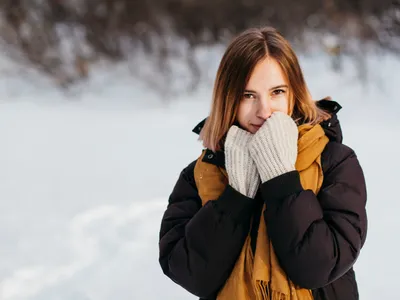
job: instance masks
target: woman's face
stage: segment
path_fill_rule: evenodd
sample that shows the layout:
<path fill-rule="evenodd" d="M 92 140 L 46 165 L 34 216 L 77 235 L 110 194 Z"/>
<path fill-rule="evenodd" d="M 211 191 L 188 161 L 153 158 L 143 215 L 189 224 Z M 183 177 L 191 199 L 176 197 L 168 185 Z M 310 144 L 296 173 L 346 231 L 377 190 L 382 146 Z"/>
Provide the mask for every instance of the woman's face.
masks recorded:
<path fill-rule="evenodd" d="M 237 116 L 237 120 L 242 128 L 253 134 L 257 131 L 270 116 L 274 112 L 279 111 L 288 114 L 289 104 L 289 87 L 282 70 L 280 66 L 275 59 L 267 57 L 256 65 L 245 88 L 245 91 L 242 99 L 239 105 Z"/>

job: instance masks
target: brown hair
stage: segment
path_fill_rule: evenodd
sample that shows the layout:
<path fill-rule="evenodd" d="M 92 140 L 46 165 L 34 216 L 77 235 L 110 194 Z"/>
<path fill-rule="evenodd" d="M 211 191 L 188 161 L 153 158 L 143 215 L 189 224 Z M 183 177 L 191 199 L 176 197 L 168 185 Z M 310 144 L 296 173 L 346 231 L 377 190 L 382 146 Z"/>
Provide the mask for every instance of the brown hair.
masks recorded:
<path fill-rule="evenodd" d="M 277 30 L 271 27 L 266 27 L 262 28 L 252 28 L 245 31 L 238 35 L 230 44 L 224 54 L 219 66 L 214 85 L 212 104 L 210 114 L 200 134 L 200 138 L 203 142 L 204 146 L 214 151 L 220 150 L 223 145 L 223 140 L 229 129 L 235 121 L 240 101 L 242 100 L 244 91 L 253 70 L 258 62 L 268 57 L 275 59 L 280 65 L 287 80 L 289 85 L 289 113 L 296 122 L 316 124 L 330 117 L 328 113 L 318 108 L 316 104 L 312 99 L 304 79 L 303 74 L 296 55 L 289 43 Z"/>

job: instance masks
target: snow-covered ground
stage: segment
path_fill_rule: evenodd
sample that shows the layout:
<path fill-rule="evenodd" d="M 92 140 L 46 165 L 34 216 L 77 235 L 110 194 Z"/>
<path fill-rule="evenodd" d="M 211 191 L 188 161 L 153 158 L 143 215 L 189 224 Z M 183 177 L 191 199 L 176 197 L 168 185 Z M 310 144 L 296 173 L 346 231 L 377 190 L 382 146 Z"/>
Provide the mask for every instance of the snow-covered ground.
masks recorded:
<path fill-rule="evenodd" d="M 212 84 L 204 82 L 197 93 L 190 95 L 180 94 L 171 105 L 156 105 L 161 98 L 147 87 L 132 83 L 133 79 L 122 72 L 117 75 L 98 77 L 81 94 L 80 99 L 67 100 L 44 82 L 31 85 L 24 79 L 1 77 L 0 107 L 0 300 L 94 300 L 117 299 L 121 300 L 196 299 L 163 275 L 158 264 L 158 232 L 162 214 L 167 204 L 167 199 L 180 171 L 200 154 L 201 146 L 190 129 L 208 113 Z M 364 87 L 356 81 L 350 65 L 343 74 L 334 74 L 328 67 L 325 58 L 317 57 L 300 57 L 311 91 L 316 99 L 329 95 L 342 104 L 343 109 L 339 114 L 344 133 L 344 142 L 355 149 L 364 168 L 368 186 L 369 233 L 366 245 L 355 267 L 362 300 L 392 298 L 397 295 L 400 260 L 398 255 L 400 222 L 397 215 L 400 206 L 395 188 L 398 183 L 400 127 L 397 116 L 400 104 L 397 88 L 400 81 L 400 62 L 389 56 L 370 59 L 369 81 Z"/>

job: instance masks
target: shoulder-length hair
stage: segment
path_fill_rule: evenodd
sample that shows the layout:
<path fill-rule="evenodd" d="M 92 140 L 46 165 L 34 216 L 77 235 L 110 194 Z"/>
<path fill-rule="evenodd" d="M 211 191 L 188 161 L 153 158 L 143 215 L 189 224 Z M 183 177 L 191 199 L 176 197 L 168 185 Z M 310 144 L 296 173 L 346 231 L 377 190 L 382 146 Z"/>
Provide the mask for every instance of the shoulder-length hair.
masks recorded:
<path fill-rule="evenodd" d="M 242 100 L 244 91 L 253 70 L 258 63 L 267 57 L 275 59 L 281 67 L 289 86 L 289 113 L 296 122 L 316 124 L 330 117 L 328 113 L 318 108 L 311 96 L 307 86 L 297 57 L 288 41 L 274 28 L 270 27 L 252 28 L 245 31 L 235 37 L 226 50 L 220 63 L 214 84 L 213 97 L 210 113 L 200 134 L 200 138 L 203 142 L 204 147 L 216 151 L 220 150 L 223 146 L 224 138 L 229 129 L 235 121 L 240 101 Z"/>

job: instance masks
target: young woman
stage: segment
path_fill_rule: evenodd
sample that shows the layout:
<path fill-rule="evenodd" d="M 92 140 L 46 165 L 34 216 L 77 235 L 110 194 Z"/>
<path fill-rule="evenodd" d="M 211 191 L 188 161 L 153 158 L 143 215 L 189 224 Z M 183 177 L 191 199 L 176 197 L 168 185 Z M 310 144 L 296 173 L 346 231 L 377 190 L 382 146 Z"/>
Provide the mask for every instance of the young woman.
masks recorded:
<path fill-rule="evenodd" d="M 169 198 L 169 202 L 161 223 L 159 250 L 159 261 L 164 274 L 191 293 L 203 299 L 233 300 L 238 299 L 308 299 L 351 300 L 359 298 L 353 266 L 365 241 L 367 229 L 366 202 L 366 186 L 362 169 L 354 151 L 342 143 L 342 133 L 336 114 L 341 108 L 338 103 L 328 100 L 313 101 L 309 92 L 296 56 L 288 42 L 274 28 L 248 29 L 233 40 L 224 54 L 216 77 L 211 111 L 209 117 L 193 129 L 200 136 L 205 148 L 197 159 L 184 168 Z"/>

